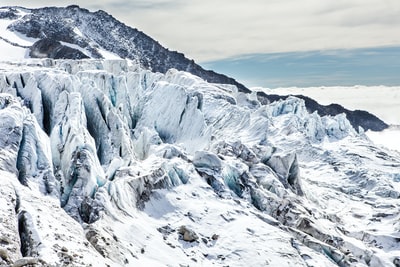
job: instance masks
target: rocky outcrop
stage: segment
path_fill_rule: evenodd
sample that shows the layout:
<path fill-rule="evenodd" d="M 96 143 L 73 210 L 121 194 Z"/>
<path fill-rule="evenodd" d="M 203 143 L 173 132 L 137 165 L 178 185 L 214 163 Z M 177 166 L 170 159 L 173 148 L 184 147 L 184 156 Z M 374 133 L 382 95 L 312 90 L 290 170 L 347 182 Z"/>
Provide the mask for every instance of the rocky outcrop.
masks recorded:
<path fill-rule="evenodd" d="M 19 200 L 14 188 L 10 181 L 6 181 L 2 180 L 2 183 L 0 189 L 0 193 L 2 197 L 0 213 L 0 234 L 0 266 L 9 266 L 13 262 L 22 257 L 21 251 L 20 250 L 21 246 L 21 242 L 19 236 L 19 229 L 17 217 L 18 208 L 19 204 Z M 2 176 L 3 174 L 1 171 L 0 173 Z"/>
<path fill-rule="evenodd" d="M 58 41 L 53 39 L 47 38 L 36 41 L 30 48 L 29 56 L 33 58 L 43 58 L 66 59 L 81 59 L 88 58 L 90 57 L 79 50 L 62 44 Z"/>
<path fill-rule="evenodd" d="M 199 238 L 195 231 L 191 229 L 186 226 L 182 225 L 178 230 L 179 235 L 180 234 L 182 239 L 187 242 L 194 242 L 198 240 Z"/>

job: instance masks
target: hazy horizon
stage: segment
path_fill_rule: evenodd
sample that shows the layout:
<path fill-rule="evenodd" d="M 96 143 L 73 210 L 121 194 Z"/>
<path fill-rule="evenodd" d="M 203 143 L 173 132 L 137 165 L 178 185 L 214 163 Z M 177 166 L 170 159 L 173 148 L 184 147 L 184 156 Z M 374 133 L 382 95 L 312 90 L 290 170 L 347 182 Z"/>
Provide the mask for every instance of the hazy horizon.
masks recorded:
<path fill-rule="evenodd" d="M 247 55 L 240 57 L 201 63 L 204 68 L 213 70 L 234 77 L 240 82 L 249 87 L 263 87 L 267 88 L 288 87 L 342 86 L 353 86 L 357 85 L 374 86 L 384 85 L 385 86 L 396 86 L 400 85 L 400 46 L 398 47 L 382 47 L 363 49 L 348 49 L 316 51 L 281 53 Z"/>

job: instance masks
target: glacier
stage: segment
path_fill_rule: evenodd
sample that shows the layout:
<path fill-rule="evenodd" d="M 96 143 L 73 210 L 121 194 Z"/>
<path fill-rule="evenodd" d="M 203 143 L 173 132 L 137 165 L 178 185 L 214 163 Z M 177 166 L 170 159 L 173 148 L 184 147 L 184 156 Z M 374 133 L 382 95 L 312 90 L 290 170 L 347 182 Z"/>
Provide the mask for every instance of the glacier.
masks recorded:
<path fill-rule="evenodd" d="M 321 116 L 316 112 L 310 113 L 302 99 L 292 97 L 266 104 L 260 102 L 255 93 L 242 93 L 236 86 L 210 83 L 190 73 L 170 68 L 165 74 L 150 71 L 132 60 L 75 60 L 27 59 L 23 61 L 0 62 L 0 136 L 1 216 L 0 265 L 29 263 L 45 266 L 266 266 L 400 266 L 400 199 L 400 154 L 373 144 L 363 132 L 354 129 L 344 114 L 333 116 Z"/>

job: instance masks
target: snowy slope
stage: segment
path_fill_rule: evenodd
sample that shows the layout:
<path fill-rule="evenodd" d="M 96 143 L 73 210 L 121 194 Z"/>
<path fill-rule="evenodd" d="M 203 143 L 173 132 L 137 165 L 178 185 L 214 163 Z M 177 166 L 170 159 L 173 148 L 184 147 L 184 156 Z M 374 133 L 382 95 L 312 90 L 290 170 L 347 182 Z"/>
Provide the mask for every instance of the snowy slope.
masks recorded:
<path fill-rule="evenodd" d="M 23 48 L 16 47 L 0 39 L 0 49 L 3 53 L 4 51 L 4 57 L 2 54 L 2 59 L 5 60 L 20 60 L 20 59 L 25 57 L 26 55 L 26 50 L 27 49 Z"/>
<path fill-rule="evenodd" d="M 22 16 L 26 14 L 23 10 L 18 10 L 15 15 L 5 19 L 5 16 L 2 16 L 0 20 L 0 51 L 2 51 L 1 56 L 1 60 L 19 60 L 28 57 L 28 49 L 27 47 L 32 45 L 36 40 L 32 39 L 11 31 L 7 30 L 7 27 L 16 21 L 18 16 Z M 2 8 L 0 10 L 0 14 L 6 14 L 6 9 Z"/>
<path fill-rule="evenodd" d="M 317 113 L 309 114 L 303 100 L 292 97 L 265 105 L 259 102 L 256 95 L 242 93 L 233 85 L 211 84 L 189 73 L 172 69 L 164 74 L 152 72 L 129 60 L 76 60 L 28 59 L 23 62 L 2 62 L 0 67 L 0 168 L 4 182 L 1 186 L 0 209 L 4 236 L 0 245 L 2 264 L 10 264 L 23 260 L 52 265 L 91 266 L 288 266 L 398 266 L 400 259 L 399 231 L 400 205 L 400 154 L 374 145 L 365 135 L 354 130 L 344 115 L 320 117 Z"/>

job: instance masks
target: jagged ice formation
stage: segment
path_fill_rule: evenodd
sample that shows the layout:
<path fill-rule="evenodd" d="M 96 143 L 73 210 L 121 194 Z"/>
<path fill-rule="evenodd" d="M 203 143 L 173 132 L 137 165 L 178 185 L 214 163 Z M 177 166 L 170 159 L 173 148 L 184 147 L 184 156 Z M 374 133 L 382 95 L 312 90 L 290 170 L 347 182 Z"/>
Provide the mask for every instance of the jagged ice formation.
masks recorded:
<path fill-rule="evenodd" d="M 400 154 L 374 146 L 363 134 L 354 130 L 344 114 L 322 117 L 308 111 L 302 99 L 292 97 L 265 105 L 259 102 L 255 93 L 247 94 L 230 85 L 211 84 L 191 74 L 173 69 L 164 74 L 152 72 L 129 60 L 60 60 L 44 59 L 0 64 L 0 165 L 2 181 L 0 256 L 3 264 L 15 264 L 22 261 L 45 265 L 70 264 L 74 266 L 132 266 L 136 265 L 167 266 L 185 265 L 196 266 L 259 266 L 267 264 L 275 266 L 397 266 L 399 259 Z"/>

